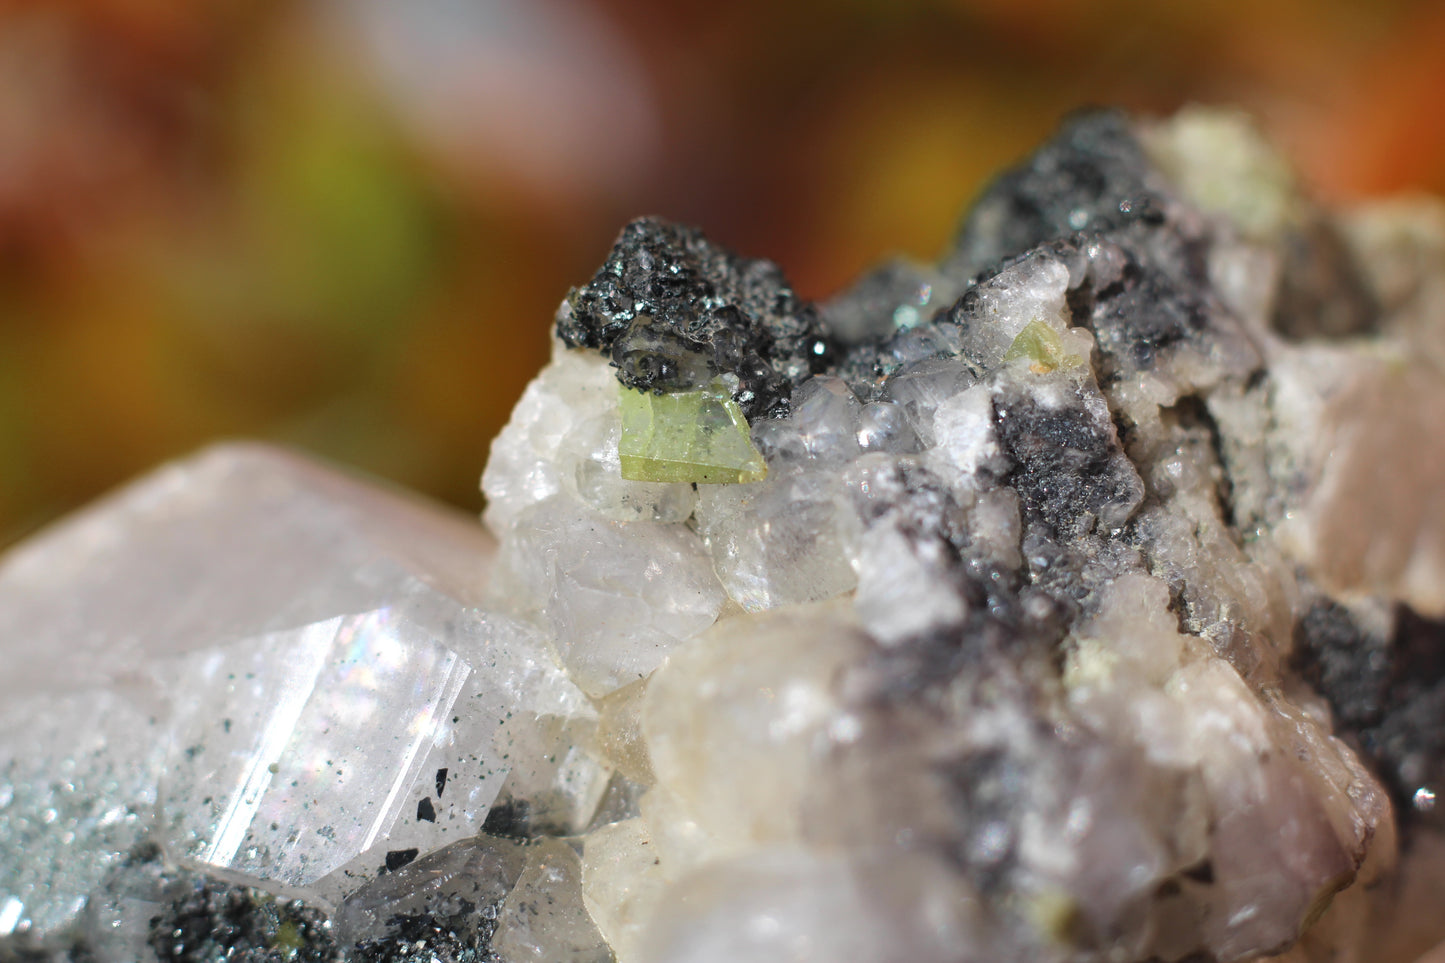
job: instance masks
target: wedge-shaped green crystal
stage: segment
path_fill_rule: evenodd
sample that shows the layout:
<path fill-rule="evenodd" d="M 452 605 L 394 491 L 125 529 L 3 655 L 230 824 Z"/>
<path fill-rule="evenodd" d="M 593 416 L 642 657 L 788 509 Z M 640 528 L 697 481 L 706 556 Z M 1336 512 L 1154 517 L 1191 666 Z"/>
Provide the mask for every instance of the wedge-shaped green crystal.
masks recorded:
<path fill-rule="evenodd" d="M 1067 354 L 1061 338 L 1050 326 L 1040 320 L 1033 320 L 1016 337 L 1004 355 L 1004 362 L 1009 363 L 1019 360 L 1030 361 L 1030 368 L 1037 373 L 1046 373 L 1061 368 L 1078 367 L 1084 360 L 1076 355 Z"/>
<path fill-rule="evenodd" d="M 623 387 L 621 401 L 622 432 L 619 447 L 622 477 L 629 480 L 656 482 L 735 483 L 760 481 L 767 476 L 766 462 L 751 442 L 748 424 L 739 406 L 723 391 L 708 389 L 659 395 Z"/>

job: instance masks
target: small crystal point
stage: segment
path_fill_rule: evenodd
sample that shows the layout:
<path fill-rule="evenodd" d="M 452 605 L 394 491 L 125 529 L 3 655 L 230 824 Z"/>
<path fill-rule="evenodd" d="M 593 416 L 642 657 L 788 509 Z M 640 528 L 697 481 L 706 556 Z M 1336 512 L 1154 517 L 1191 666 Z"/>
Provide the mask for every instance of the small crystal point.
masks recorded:
<path fill-rule="evenodd" d="M 1019 360 L 1030 361 L 1030 369 L 1037 373 L 1047 373 L 1060 368 L 1072 368 L 1080 366 L 1083 360 L 1079 356 L 1068 354 L 1063 342 L 1053 328 L 1041 321 L 1034 320 L 1024 327 L 1005 353 L 1002 360 L 1007 364 Z"/>
<path fill-rule="evenodd" d="M 619 447 L 622 477 L 627 480 L 652 482 L 743 483 L 761 481 L 766 477 L 768 467 L 750 439 L 748 424 L 739 406 L 725 394 L 710 389 L 662 394 L 656 394 L 623 388 L 621 405 L 622 431 Z"/>

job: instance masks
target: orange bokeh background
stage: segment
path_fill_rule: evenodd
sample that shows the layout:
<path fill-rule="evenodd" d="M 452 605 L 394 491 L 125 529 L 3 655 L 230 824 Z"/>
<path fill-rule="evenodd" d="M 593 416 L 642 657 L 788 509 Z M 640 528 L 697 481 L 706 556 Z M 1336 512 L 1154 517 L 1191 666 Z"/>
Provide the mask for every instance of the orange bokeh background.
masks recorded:
<path fill-rule="evenodd" d="M 219 437 L 261 437 L 301 446 L 473 509 L 488 442 L 547 353 L 550 316 L 569 286 L 590 277 L 623 221 L 646 212 L 688 221 L 743 253 L 777 259 L 805 296 L 824 296 L 890 251 L 935 256 L 983 179 L 1042 139 L 1064 111 L 1093 102 L 1158 113 L 1192 101 L 1239 104 L 1254 113 L 1322 197 L 1335 202 L 1413 189 L 1445 194 L 1445 7 L 1436 2 L 1051 0 L 814 0 L 703 3 L 644 0 L 222 0 L 193 4 L 149 0 L 0 1 L 0 545 L 155 463 Z"/>

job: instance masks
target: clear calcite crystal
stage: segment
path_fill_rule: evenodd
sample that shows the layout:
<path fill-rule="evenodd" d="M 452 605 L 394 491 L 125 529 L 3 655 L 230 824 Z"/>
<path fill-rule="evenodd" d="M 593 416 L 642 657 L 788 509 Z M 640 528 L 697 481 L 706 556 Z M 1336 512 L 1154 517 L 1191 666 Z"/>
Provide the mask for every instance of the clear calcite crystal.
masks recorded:
<path fill-rule="evenodd" d="M 216 448 L 150 476 L 18 550 L 0 567 L 0 617 L 11 658 L 0 748 L 0 895 L 6 934 L 39 941 L 74 921 L 101 880 L 144 840 L 159 842 L 170 859 L 278 891 L 304 891 L 324 905 L 356 889 L 386 864 L 475 835 L 498 799 L 553 814 L 562 826 L 588 819 L 608 779 L 608 768 L 578 749 L 595 723 L 594 708 L 562 672 L 542 635 L 520 623 L 475 609 L 495 546 L 474 523 L 279 452 L 236 445 Z"/>
<path fill-rule="evenodd" d="M 0 680 L 0 953 L 121 961 L 788 963 L 1192 963 L 1279 959 L 1297 963 L 1410 963 L 1445 937 L 1445 803 L 1445 447 L 1445 209 L 1431 201 L 1330 214 L 1308 200 L 1279 156 L 1237 115 L 1193 109 L 1162 123 L 1085 113 L 984 191 L 938 265 L 891 262 L 816 308 L 796 296 L 776 265 L 731 254 L 692 229 L 645 218 L 628 225 L 594 278 L 569 293 L 556 317 L 556 350 L 491 448 L 481 526 L 262 448 L 220 448 L 166 469 L 15 551 L 0 566 L 0 643 L 14 671 Z"/>
<path fill-rule="evenodd" d="M 500 697 L 458 652 L 436 641 L 434 634 L 384 609 L 353 616 L 343 616 L 190 656 L 179 674 L 180 684 L 199 697 L 177 706 L 171 753 L 160 789 L 161 837 L 171 851 L 206 866 L 235 871 L 287 887 L 310 887 L 355 860 L 366 877 L 383 861 L 378 844 L 389 850 L 433 849 L 444 839 L 470 836 L 478 831 L 505 775 L 505 762 L 487 753 L 502 714 L 512 710 L 511 691 Z M 461 776 L 451 793 L 436 797 L 433 774 L 444 768 Z M 324 888 L 345 890 L 344 878 Z"/>

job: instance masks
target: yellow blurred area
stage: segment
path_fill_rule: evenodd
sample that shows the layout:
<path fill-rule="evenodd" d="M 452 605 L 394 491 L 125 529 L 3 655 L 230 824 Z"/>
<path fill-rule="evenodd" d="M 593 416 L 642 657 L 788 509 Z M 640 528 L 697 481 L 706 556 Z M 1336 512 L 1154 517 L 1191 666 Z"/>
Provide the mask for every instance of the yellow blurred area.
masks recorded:
<path fill-rule="evenodd" d="M 488 442 L 547 353 L 551 314 L 569 287 L 589 277 L 625 220 L 648 212 L 690 222 L 743 253 L 777 259 L 805 296 L 824 296 L 891 251 L 936 256 L 981 182 L 1043 138 L 1064 111 L 1094 102 L 1164 113 L 1191 101 L 1236 103 L 1254 112 L 1322 195 L 1335 201 L 1403 190 L 1445 191 L 1445 8 L 1434 2 L 1049 0 L 739 0 L 730 4 L 636 0 L 230 0 L 195 5 L 146 0 L 0 1 L 0 545 L 155 463 L 219 437 L 251 436 L 291 443 L 475 509 Z"/>

